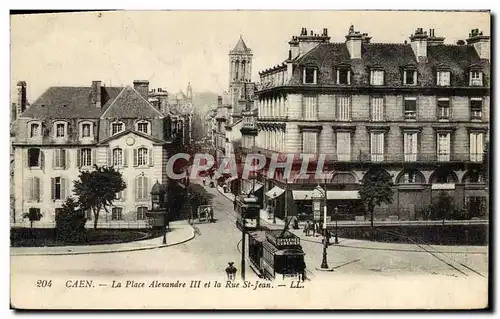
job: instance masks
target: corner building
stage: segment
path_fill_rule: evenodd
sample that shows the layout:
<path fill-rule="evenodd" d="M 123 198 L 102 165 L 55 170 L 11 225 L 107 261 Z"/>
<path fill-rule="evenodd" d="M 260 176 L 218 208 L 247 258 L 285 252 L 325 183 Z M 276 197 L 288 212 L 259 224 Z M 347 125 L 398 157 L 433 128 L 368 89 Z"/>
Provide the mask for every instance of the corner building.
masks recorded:
<path fill-rule="evenodd" d="M 133 222 L 139 224 L 147 222 L 145 214 L 151 204 L 150 191 L 155 182 L 168 184 L 167 167 L 168 154 L 176 151 L 173 141 L 182 142 L 181 131 L 166 108 L 155 107 L 148 101 L 149 81 L 134 81 L 133 86 L 121 87 L 105 87 L 98 81 L 93 81 L 91 87 L 50 87 L 31 105 L 20 113 L 16 121 L 16 134 L 14 144 L 14 155 L 16 163 L 14 174 L 15 209 L 10 220 L 15 223 L 23 223 L 22 215 L 30 210 L 38 210 L 42 215 L 42 220 L 36 224 L 50 224 L 55 221 L 55 217 L 67 197 L 73 196 L 73 182 L 78 179 L 80 170 L 92 170 L 94 165 L 116 167 L 122 174 L 128 188 L 117 194 L 109 215 L 102 211 L 99 218 L 100 222 L 128 223 Z M 90 211 L 86 213 L 89 220 L 94 218 Z"/>
<path fill-rule="evenodd" d="M 375 218 L 381 219 L 396 215 L 401 220 L 417 220 L 419 210 L 430 204 L 442 190 L 454 197 L 455 207 L 468 209 L 471 217 L 484 217 L 488 194 L 484 177 L 478 172 L 482 163 L 485 144 L 488 139 L 490 99 L 490 39 L 477 29 L 472 30 L 465 41 L 459 41 L 455 44 L 444 44 L 444 38 L 436 36 L 433 28 L 428 33 L 419 27 L 406 43 L 372 43 L 369 34 L 356 31 L 352 25 L 343 43 L 331 43 L 326 29 L 319 35 L 302 28 L 300 35 L 291 38 L 288 58 L 281 64 L 262 71 L 256 93 L 258 117 L 255 122 L 258 132 L 255 142 L 257 149 L 269 158 L 275 153 L 298 154 L 326 154 L 326 163 L 323 170 L 329 177 L 319 180 L 314 178 L 314 164 L 309 168 L 311 176 L 307 179 L 292 178 L 285 180 L 281 171 L 271 179 L 260 176 L 265 185 L 266 203 L 277 206 L 276 216 L 293 215 L 298 212 L 310 212 L 312 204 L 312 191 L 317 184 L 327 187 L 329 215 L 336 206 L 345 218 L 363 214 L 358 191 L 366 171 L 378 167 L 390 175 L 394 184 L 393 204 L 376 207 Z M 283 205 L 289 192 L 295 205 Z"/>

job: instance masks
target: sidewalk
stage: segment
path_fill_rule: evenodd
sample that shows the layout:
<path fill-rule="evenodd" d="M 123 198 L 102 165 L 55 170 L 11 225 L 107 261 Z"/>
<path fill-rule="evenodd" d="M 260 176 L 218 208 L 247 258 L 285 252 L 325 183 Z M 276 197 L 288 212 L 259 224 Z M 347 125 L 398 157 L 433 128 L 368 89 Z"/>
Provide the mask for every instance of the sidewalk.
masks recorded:
<path fill-rule="evenodd" d="M 167 244 L 164 246 L 162 236 L 151 239 L 132 242 L 128 243 L 96 245 L 69 246 L 47 247 L 13 247 L 9 250 L 11 256 L 53 255 L 66 255 L 89 254 L 109 253 L 120 252 L 134 251 L 160 248 L 172 246 L 184 243 L 194 238 L 195 236 L 194 229 L 186 221 L 170 222 L 170 227 L 171 231 L 167 233 L 166 238 Z"/>

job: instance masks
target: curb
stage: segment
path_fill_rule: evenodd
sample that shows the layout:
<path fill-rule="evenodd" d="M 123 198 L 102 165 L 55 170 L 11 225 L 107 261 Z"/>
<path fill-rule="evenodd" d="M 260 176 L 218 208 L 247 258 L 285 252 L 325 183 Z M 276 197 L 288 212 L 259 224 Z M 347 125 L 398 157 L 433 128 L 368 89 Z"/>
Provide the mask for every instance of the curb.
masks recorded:
<path fill-rule="evenodd" d="M 163 244 L 152 246 L 143 247 L 125 248 L 114 250 L 105 250 L 85 252 L 66 252 L 36 253 L 11 253 L 10 256 L 44 256 L 67 255 L 74 255 L 95 254 L 116 253 L 121 252 L 125 252 L 147 250 L 170 247 L 185 243 L 195 238 L 195 233 L 193 228 L 190 224 L 189 226 L 191 229 L 191 234 L 188 238 L 175 243 L 167 244 L 163 245 Z"/>

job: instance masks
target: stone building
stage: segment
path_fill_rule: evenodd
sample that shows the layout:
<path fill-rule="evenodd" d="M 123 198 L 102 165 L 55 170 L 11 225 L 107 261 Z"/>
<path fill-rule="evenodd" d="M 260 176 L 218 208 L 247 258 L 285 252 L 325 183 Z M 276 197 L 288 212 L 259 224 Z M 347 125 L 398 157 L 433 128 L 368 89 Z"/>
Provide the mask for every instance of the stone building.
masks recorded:
<path fill-rule="evenodd" d="M 310 212 L 313 187 L 319 184 L 327 187 L 329 213 L 337 206 L 341 214 L 350 216 L 362 214 L 358 190 L 366 171 L 378 167 L 390 175 L 394 184 L 394 199 L 391 205 L 376 208 L 376 219 L 397 215 L 399 219 L 416 219 L 421 209 L 429 205 L 440 192 L 444 191 L 452 195 L 456 207 L 468 209 L 472 217 L 480 213 L 487 200 L 488 193 L 484 179 L 479 172 L 485 143 L 488 139 L 490 108 L 490 38 L 475 28 L 466 39 L 455 44 L 444 44 L 445 38 L 436 36 L 434 28 L 425 33 L 420 27 L 403 43 L 372 43 L 369 34 L 357 32 L 352 25 L 343 42 L 331 42 L 326 28 L 318 35 L 303 28 L 298 36 L 292 36 L 288 58 L 281 64 L 260 72 L 260 81 L 256 93 L 258 118 L 252 122 L 252 114 L 247 126 L 252 133 L 257 126 L 258 133 L 255 143 L 259 151 L 269 157 L 275 153 L 326 155 L 325 171 L 328 177 L 321 179 L 283 178 L 283 172 L 279 172 L 270 180 L 264 179 L 267 202 L 276 204 L 278 217 L 297 213 L 284 208 L 284 189 L 288 187 L 299 210 Z"/>
<path fill-rule="evenodd" d="M 31 105 L 19 114 L 16 123 L 14 147 L 15 166 L 14 179 L 15 209 L 12 218 L 15 223 L 22 222 L 21 215 L 32 209 L 39 210 L 43 216 L 40 223 L 53 223 L 58 210 L 68 196 L 72 196 L 73 181 L 77 180 L 80 170 L 92 170 L 94 165 L 104 165 L 116 167 L 123 175 L 127 188 L 117 195 L 109 216 L 101 212 L 100 221 L 137 221 L 142 222 L 145 218 L 145 213 L 151 205 L 150 192 L 152 185 L 157 181 L 165 185 L 168 181 L 166 166 L 169 154 L 176 151 L 174 141 L 179 138 L 180 131 L 162 102 L 154 105 L 148 101 L 149 81 L 134 81 L 133 86 L 119 87 L 107 87 L 102 85 L 101 81 L 93 81 L 91 87 L 50 87 Z M 92 217 L 88 211 L 88 218 Z"/>

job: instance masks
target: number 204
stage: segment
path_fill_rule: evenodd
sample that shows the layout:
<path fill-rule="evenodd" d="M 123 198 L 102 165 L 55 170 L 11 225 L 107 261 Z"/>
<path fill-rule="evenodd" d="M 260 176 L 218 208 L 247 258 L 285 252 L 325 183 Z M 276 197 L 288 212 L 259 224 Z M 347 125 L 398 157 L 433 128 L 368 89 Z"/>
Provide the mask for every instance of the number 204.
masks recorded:
<path fill-rule="evenodd" d="M 51 287 L 52 285 L 52 281 L 50 280 L 37 280 L 36 285 L 36 286 L 40 288 Z"/>

